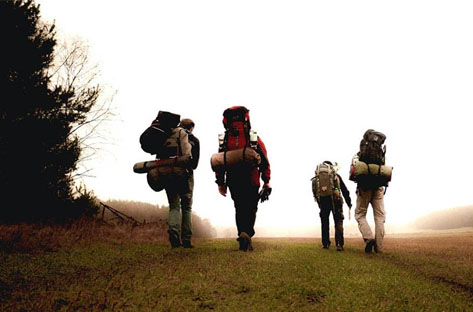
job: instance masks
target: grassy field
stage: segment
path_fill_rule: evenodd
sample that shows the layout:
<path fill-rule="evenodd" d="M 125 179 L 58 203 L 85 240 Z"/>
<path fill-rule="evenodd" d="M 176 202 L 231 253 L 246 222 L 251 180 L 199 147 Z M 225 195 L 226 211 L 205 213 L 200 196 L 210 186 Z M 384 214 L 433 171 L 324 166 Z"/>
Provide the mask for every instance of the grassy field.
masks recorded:
<path fill-rule="evenodd" d="M 171 250 L 166 243 L 146 242 L 95 242 L 77 247 L 60 248 L 53 251 L 2 251 L 0 262 L 0 311 L 196 311 L 205 310 L 228 311 L 473 311 L 473 232 L 456 234 L 412 237 L 386 237 L 384 254 L 364 254 L 361 238 L 347 240 L 345 252 L 337 252 L 334 248 L 322 250 L 318 239 L 254 239 L 255 252 L 237 252 L 237 242 L 229 239 L 196 241 L 197 248 Z"/>

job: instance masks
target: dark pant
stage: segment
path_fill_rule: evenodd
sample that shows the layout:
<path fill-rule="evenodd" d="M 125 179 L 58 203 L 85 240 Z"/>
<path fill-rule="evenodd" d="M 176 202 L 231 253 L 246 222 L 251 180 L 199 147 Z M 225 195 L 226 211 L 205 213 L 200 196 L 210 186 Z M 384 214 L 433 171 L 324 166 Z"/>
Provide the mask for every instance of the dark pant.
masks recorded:
<path fill-rule="evenodd" d="M 330 246 L 329 223 L 329 216 L 332 211 L 335 224 L 335 241 L 337 246 L 344 246 L 343 223 L 344 216 L 341 203 L 337 201 L 332 201 L 332 197 L 321 197 L 319 203 L 321 223 L 322 241 L 323 246 Z M 335 209 L 332 207 L 335 206 Z"/>
<path fill-rule="evenodd" d="M 247 233 L 251 237 L 253 237 L 255 233 L 254 228 L 257 210 L 258 202 L 258 193 L 259 187 L 251 185 L 251 183 L 235 183 L 229 186 L 231 197 L 234 202 L 236 213 L 236 223 L 238 232 L 238 236 L 243 232 Z"/>
<path fill-rule="evenodd" d="M 192 205 L 194 180 L 192 174 L 188 177 L 177 177 L 170 181 L 169 185 L 165 188 L 169 203 L 169 215 L 168 222 L 169 226 L 168 230 L 169 234 L 174 236 L 177 240 L 179 238 L 183 241 L 187 240 L 190 241 L 192 236 Z"/>

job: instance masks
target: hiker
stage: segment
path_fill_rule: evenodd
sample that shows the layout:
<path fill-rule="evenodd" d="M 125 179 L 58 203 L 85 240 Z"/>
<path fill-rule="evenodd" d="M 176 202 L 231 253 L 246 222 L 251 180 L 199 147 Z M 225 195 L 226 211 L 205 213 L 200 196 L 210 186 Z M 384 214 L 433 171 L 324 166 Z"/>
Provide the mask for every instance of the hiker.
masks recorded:
<path fill-rule="evenodd" d="M 181 232 L 181 238 L 182 244 L 184 248 L 195 248 L 191 243 L 192 231 L 192 207 L 193 199 L 194 179 L 194 175 L 193 171 L 197 168 L 199 160 L 200 154 L 200 143 L 197 137 L 193 133 L 194 128 L 196 124 L 190 119 L 186 118 L 181 120 L 179 127 L 185 129 L 188 135 L 188 140 L 192 147 L 191 152 L 192 157 L 190 161 L 190 165 L 188 169 L 188 192 L 181 195 L 181 207 L 182 211 Z"/>
<path fill-rule="evenodd" d="M 157 117 L 153 122 L 140 137 L 141 148 L 145 151 L 156 156 L 157 161 L 150 162 L 153 168 L 147 172 L 148 183 L 153 190 L 158 192 L 164 189 L 166 192 L 169 204 L 168 228 L 169 240 L 172 248 L 176 248 L 182 246 L 186 248 L 192 248 L 191 239 L 192 234 L 191 211 L 192 202 L 191 175 L 191 171 L 197 167 L 197 161 L 192 158 L 192 145 L 189 141 L 189 135 L 187 130 L 178 126 L 180 119 L 180 115 L 164 111 L 160 111 Z"/>
<path fill-rule="evenodd" d="M 232 200 L 234 201 L 239 246 L 239 250 L 246 251 L 252 251 L 253 247 L 251 239 L 255 233 L 254 228 L 259 201 L 263 202 L 268 199 L 271 192 L 270 181 L 270 165 L 267 156 L 266 148 L 263 142 L 256 132 L 251 129 L 249 114 L 249 110 L 243 106 L 234 106 L 225 110 L 223 114 L 223 124 L 225 128 L 225 135 L 219 135 L 219 154 L 223 160 L 224 165 L 217 170 L 213 165 L 213 168 L 216 173 L 216 182 L 218 186 L 219 193 L 223 196 L 227 196 L 227 186 L 230 191 Z M 264 183 L 260 193 L 260 177 Z M 239 155 L 240 159 L 235 161 L 234 155 Z M 252 159 L 256 162 L 251 163 Z"/>
<path fill-rule="evenodd" d="M 384 144 L 386 136 L 382 133 L 369 128 L 364 134 L 363 138 L 360 143 L 360 151 L 353 157 L 349 179 L 357 183 L 357 188 L 356 192 L 357 198 L 355 213 L 355 218 L 365 243 L 365 253 L 372 253 L 373 249 L 377 254 L 383 251 L 383 241 L 385 232 L 384 227 L 385 220 L 384 195 L 392 174 L 392 167 L 386 166 L 385 161 L 386 146 Z M 372 205 L 375 224 L 375 234 L 373 235 L 372 231 L 366 219 L 366 216 L 369 204 Z"/>
<path fill-rule="evenodd" d="M 331 212 L 332 212 L 335 225 L 335 239 L 337 251 L 344 251 L 344 243 L 343 222 L 344 218 L 343 211 L 343 197 L 351 210 L 352 205 L 349 192 L 338 172 L 338 164 L 333 165 L 331 161 L 324 161 L 322 164 L 318 165 L 315 172 L 315 176 L 312 180 L 312 187 L 314 198 L 318 205 L 320 210 L 322 245 L 324 249 L 329 249 L 331 243 L 329 233 L 329 217 Z"/>

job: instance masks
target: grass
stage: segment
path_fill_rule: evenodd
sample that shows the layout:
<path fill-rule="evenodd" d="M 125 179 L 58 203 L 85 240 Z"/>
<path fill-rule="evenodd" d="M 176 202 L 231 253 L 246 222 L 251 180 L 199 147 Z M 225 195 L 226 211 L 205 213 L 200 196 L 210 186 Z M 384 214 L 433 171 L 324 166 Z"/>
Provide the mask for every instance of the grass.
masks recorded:
<path fill-rule="evenodd" d="M 166 243 L 147 241 L 97 242 L 50 251 L 22 252 L 18 251 L 2 252 L 0 266 L 0 311 L 197 311 L 204 310 L 227 311 L 416 311 L 462 311 L 473 310 L 473 233 L 437 237 L 400 238 L 386 237 L 384 254 L 364 254 L 361 239 L 347 239 L 345 252 L 321 249 L 319 239 L 254 239 L 255 252 L 237 252 L 237 241 L 230 239 L 196 241 L 197 248 L 171 250 Z"/>

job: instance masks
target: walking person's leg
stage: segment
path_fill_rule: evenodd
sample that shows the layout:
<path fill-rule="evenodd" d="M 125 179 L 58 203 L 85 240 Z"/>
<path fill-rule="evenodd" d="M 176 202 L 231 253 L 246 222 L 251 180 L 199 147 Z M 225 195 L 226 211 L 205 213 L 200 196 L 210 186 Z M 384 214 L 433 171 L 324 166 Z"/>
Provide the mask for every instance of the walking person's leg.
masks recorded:
<path fill-rule="evenodd" d="M 344 235 L 343 222 L 344 218 L 343 213 L 343 203 L 335 203 L 336 207 L 335 209 L 335 213 L 333 217 L 334 218 L 335 230 L 335 239 L 338 251 L 342 251 L 344 250 L 343 245 L 344 247 Z"/>
<path fill-rule="evenodd" d="M 166 188 L 166 193 L 168 198 L 169 206 L 168 226 L 169 240 L 173 248 L 181 246 L 180 235 L 180 205 L 180 198 L 179 194 L 176 189 L 172 188 Z"/>
<path fill-rule="evenodd" d="M 375 243 L 374 236 L 370 227 L 366 219 L 366 217 L 368 206 L 371 201 L 373 190 L 362 190 L 358 189 L 357 192 L 357 200 L 355 212 L 355 218 L 358 223 L 359 230 L 366 244 L 365 252 L 370 253 Z"/>
<path fill-rule="evenodd" d="M 330 240 L 329 227 L 329 218 L 331 210 L 331 206 L 327 207 L 327 205 L 325 202 L 321 204 L 320 211 L 319 215 L 321 220 L 321 236 L 323 248 L 329 248 L 330 244 L 331 244 Z"/>
<path fill-rule="evenodd" d="M 181 195 L 181 211 L 182 215 L 181 230 L 181 235 L 182 243 L 185 248 L 193 248 L 191 243 L 192 233 L 192 212 L 193 194 L 193 190 L 194 182 L 193 175 L 190 175 L 187 181 L 184 181 L 189 185 L 186 185 L 188 190 Z"/>
<path fill-rule="evenodd" d="M 373 208 L 374 219 L 375 223 L 375 238 L 376 242 L 375 246 L 375 252 L 382 252 L 383 248 L 383 243 L 385 232 L 384 224 L 385 224 L 384 196 L 384 190 L 382 187 L 377 190 L 373 191 L 373 197 L 371 201 L 371 204 Z"/>

